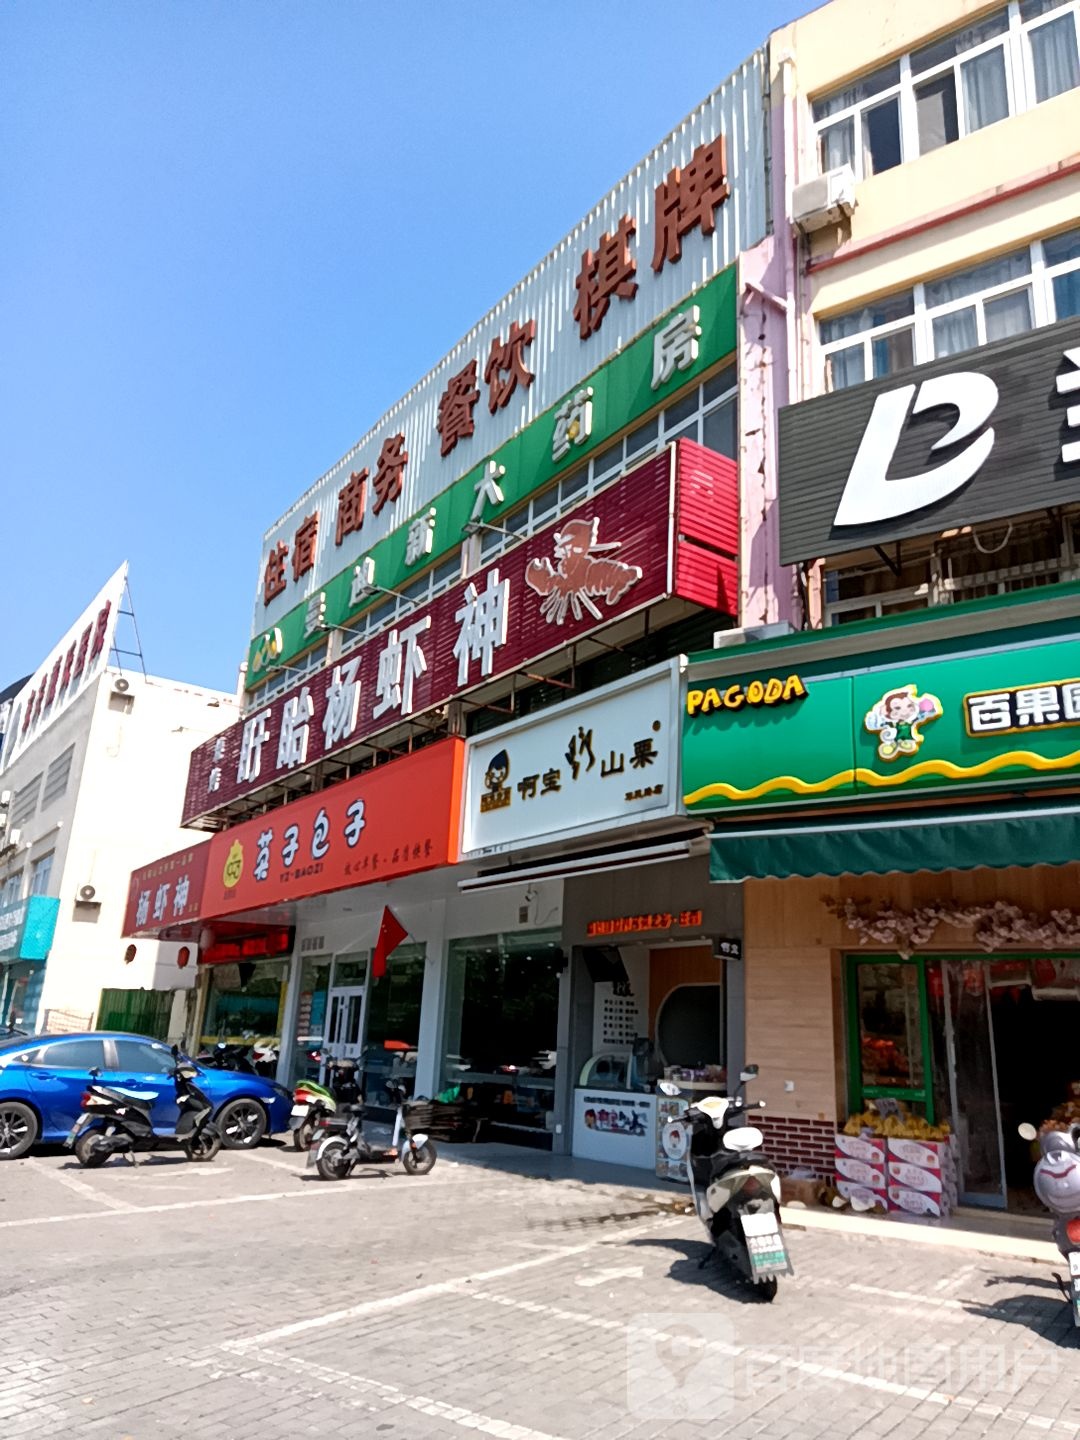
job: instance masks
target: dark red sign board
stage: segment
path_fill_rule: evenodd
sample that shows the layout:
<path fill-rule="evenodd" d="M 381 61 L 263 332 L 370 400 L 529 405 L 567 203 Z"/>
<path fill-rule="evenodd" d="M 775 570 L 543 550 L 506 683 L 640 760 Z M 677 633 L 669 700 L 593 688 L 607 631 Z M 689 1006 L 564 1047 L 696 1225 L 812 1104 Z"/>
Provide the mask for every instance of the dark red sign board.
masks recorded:
<path fill-rule="evenodd" d="M 476 574 L 349 652 L 343 660 L 278 696 L 193 751 L 182 818 L 186 824 L 386 730 L 408 715 L 419 715 L 496 678 L 528 666 L 596 630 L 673 595 L 733 616 L 738 606 L 738 488 L 735 462 L 682 439 L 628 473 L 621 480 L 506 552 Z M 358 680 L 359 698 L 346 687 Z"/>
<path fill-rule="evenodd" d="M 124 920 L 123 936 L 152 935 L 184 925 L 200 917 L 210 843 L 203 841 L 155 861 L 132 872 Z"/>

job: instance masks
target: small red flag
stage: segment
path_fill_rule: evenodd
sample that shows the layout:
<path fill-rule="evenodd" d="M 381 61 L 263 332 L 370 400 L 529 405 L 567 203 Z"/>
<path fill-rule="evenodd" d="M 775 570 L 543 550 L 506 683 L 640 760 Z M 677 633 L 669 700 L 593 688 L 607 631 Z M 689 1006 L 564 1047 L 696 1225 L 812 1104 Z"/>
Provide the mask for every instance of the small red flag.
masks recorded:
<path fill-rule="evenodd" d="M 409 932 L 401 924 L 389 907 L 384 907 L 378 939 L 373 953 L 371 972 L 373 980 L 379 978 L 386 973 L 388 957 L 407 936 Z"/>

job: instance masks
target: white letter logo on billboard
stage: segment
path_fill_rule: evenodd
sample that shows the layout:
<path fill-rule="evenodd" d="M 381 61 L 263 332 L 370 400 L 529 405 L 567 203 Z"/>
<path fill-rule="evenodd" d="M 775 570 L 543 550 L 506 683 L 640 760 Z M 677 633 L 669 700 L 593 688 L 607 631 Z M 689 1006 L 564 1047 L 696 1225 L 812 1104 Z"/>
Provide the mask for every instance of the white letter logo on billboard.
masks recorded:
<path fill-rule="evenodd" d="M 993 428 L 987 429 L 951 459 L 938 466 L 907 477 L 888 479 L 888 471 L 908 418 L 941 407 L 953 407 L 958 414 L 949 431 L 931 446 L 931 453 L 955 445 L 980 431 L 993 412 L 998 400 L 998 387 L 988 375 L 972 372 L 960 372 L 937 377 L 884 392 L 877 397 L 853 463 L 833 522 L 837 526 L 867 525 L 909 514 L 940 502 L 971 480 L 990 454 L 996 437 Z"/>

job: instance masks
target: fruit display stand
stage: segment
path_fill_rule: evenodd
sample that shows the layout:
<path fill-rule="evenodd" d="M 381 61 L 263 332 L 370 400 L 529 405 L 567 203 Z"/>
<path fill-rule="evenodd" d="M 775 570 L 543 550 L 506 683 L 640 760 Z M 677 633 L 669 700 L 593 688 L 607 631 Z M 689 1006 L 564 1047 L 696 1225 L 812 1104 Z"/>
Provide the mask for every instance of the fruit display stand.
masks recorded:
<path fill-rule="evenodd" d="M 835 1138 L 836 1189 L 857 1209 L 933 1218 L 947 1217 L 957 1203 L 958 1188 L 954 1138 L 948 1125 L 936 1126 L 898 1106 L 887 1116 L 872 1108 L 852 1116 Z"/>

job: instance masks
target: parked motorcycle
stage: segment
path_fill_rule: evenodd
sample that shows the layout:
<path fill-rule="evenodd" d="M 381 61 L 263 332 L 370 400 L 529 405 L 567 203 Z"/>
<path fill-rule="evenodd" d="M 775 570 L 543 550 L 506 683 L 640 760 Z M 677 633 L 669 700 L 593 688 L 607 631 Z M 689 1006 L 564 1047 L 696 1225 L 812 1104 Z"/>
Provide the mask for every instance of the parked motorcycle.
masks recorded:
<path fill-rule="evenodd" d="M 210 1048 L 202 1050 L 195 1059 L 205 1068 L 212 1068 L 257 1075 L 269 1079 L 276 1079 L 279 1049 L 270 1039 L 260 1039 L 250 1043 L 242 1044 L 219 1041 Z"/>
<path fill-rule="evenodd" d="M 294 1147 L 298 1150 L 309 1150 L 315 1134 L 323 1119 L 336 1113 L 339 1104 L 329 1088 L 314 1081 L 302 1080 L 295 1086 L 289 1124 Z"/>
<path fill-rule="evenodd" d="M 190 1161 L 213 1161 L 221 1147 L 221 1135 L 211 1119 L 214 1104 L 193 1082 L 199 1070 L 174 1048 L 176 1100 L 179 1116 L 175 1131 L 165 1137 L 155 1133 L 151 1119 L 153 1103 L 158 1098 L 154 1092 L 107 1086 L 96 1082 L 100 1072 L 96 1067 L 90 1071 L 90 1083 L 81 1098 L 81 1112 L 64 1143 L 73 1150 L 80 1165 L 90 1169 L 102 1165 L 114 1154 L 122 1153 L 134 1164 L 136 1153 L 157 1149 L 163 1140 L 176 1140 Z"/>
<path fill-rule="evenodd" d="M 703 1266 L 713 1253 L 727 1260 L 744 1280 L 754 1284 L 760 1297 L 769 1302 L 776 1296 L 779 1275 L 793 1273 L 779 1219 L 780 1181 L 775 1169 L 762 1152 L 764 1138 L 760 1129 L 747 1123 L 747 1111 L 764 1107 L 764 1102 L 747 1102 L 744 1086 L 758 1074 L 758 1066 L 749 1066 L 742 1072 L 735 1097 L 711 1096 L 689 1102 L 685 1111 L 665 1124 L 661 1138 L 665 1153 L 673 1160 L 685 1158 L 695 1209 L 714 1247 L 702 1262 Z M 669 1098 L 682 1095 L 677 1084 L 662 1079 L 657 1086 Z"/>
<path fill-rule="evenodd" d="M 396 1105 L 396 1115 L 391 1145 L 387 1147 L 372 1147 L 363 1134 L 363 1105 L 358 1103 L 340 1107 L 338 1116 L 322 1118 L 317 1140 L 309 1152 L 308 1165 L 315 1164 L 321 1177 L 326 1180 L 345 1179 L 357 1165 L 386 1165 L 399 1160 L 408 1175 L 426 1175 L 435 1164 L 437 1155 L 434 1143 L 426 1134 L 412 1131 L 408 1120 L 406 1087 L 399 1082 L 389 1082 L 386 1087 L 391 1103 Z"/>
<path fill-rule="evenodd" d="M 1040 1136 L 1033 1125 L 1025 1123 L 1018 1126 L 1020 1137 L 1029 1142 L 1039 1141 L 1041 1153 L 1034 1170 L 1034 1188 L 1039 1199 L 1054 1216 L 1053 1237 L 1069 1268 L 1069 1282 L 1055 1272 L 1055 1277 L 1070 1308 L 1074 1326 L 1080 1327 L 1080 1125 L 1073 1125 L 1067 1130 L 1047 1131 Z"/>
<path fill-rule="evenodd" d="M 256 1070 L 250 1054 L 251 1047 L 219 1041 L 216 1045 L 200 1051 L 195 1062 L 204 1068 L 220 1069 L 237 1073 L 255 1074 Z"/>

